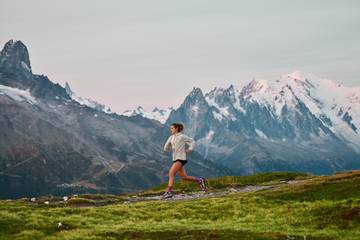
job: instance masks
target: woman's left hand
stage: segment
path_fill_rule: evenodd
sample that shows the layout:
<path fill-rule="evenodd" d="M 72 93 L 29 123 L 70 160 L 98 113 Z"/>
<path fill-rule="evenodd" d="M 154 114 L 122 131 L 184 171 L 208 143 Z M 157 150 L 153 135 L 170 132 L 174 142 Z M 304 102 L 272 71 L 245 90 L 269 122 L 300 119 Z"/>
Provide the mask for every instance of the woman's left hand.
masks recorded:
<path fill-rule="evenodd" d="M 187 149 L 184 151 L 188 153 L 192 151 L 193 150 Z"/>

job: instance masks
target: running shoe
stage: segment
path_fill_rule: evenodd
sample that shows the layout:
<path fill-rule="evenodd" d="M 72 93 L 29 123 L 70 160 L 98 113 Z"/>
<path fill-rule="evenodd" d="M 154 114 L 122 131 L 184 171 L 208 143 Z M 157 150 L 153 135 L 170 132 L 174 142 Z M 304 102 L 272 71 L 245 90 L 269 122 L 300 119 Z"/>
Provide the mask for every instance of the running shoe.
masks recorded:
<path fill-rule="evenodd" d="M 199 184 L 200 186 L 200 190 L 202 191 L 206 191 L 206 180 L 203 176 L 202 178 L 201 176 Z"/>
<path fill-rule="evenodd" d="M 161 199 L 165 199 L 173 197 L 173 196 L 172 192 L 170 192 L 166 191 L 161 197 Z"/>

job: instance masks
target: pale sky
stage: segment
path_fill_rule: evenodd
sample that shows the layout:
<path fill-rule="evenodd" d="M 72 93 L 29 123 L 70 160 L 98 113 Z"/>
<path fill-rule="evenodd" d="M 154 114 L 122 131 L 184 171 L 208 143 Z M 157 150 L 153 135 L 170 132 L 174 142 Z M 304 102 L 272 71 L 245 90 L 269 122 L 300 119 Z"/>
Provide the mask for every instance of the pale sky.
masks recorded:
<path fill-rule="evenodd" d="M 23 1 L 15 0 L 10 1 L 0 0 L 0 48 L 10 39 L 22 40 L 28 48 L 34 73 L 47 75 L 51 80 L 64 86 L 66 80 L 79 96 L 91 98 L 109 106 L 114 111 L 122 112 L 127 109 L 132 109 L 141 104 L 148 112 L 156 106 L 163 108 L 171 106 L 178 107 L 194 86 L 200 87 L 205 93 L 214 87 L 227 87 L 231 84 L 239 88 L 254 78 L 274 79 L 284 74 L 297 70 L 303 71 L 331 79 L 348 86 L 360 86 L 360 1 L 320 0 L 309 1 L 299 0 L 267 0 L 235 1 L 187 0 L 178 1 L 168 0 L 136 0 L 132 1 L 114 0 L 99 1 L 69 0 L 56 1 L 42 0 Z"/>

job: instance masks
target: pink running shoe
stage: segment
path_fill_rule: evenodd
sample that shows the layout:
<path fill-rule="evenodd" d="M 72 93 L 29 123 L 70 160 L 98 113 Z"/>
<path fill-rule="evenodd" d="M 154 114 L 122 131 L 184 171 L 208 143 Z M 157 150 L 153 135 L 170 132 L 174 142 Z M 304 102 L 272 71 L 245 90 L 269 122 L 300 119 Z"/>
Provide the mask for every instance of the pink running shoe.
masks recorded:
<path fill-rule="evenodd" d="M 205 192 L 207 190 L 206 185 L 206 180 L 203 176 L 202 178 L 201 176 L 199 184 L 200 186 L 200 190 Z"/>

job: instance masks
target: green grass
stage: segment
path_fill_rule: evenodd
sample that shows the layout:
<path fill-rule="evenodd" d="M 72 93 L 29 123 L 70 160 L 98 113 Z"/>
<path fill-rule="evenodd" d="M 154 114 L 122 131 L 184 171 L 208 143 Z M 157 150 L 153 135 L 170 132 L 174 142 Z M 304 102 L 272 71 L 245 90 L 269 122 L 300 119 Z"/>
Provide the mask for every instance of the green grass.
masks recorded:
<path fill-rule="evenodd" d="M 226 196 L 203 199 L 198 199 L 178 201 L 147 201 L 128 204 L 122 203 L 126 196 L 100 195 L 79 195 L 78 201 L 88 201 L 92 202 L 112 200 L 109 205 L 99 206 L 80 207 L 76 204 L 52 204 L 46 205 L 41 202 L 33 203 L 24 200 L 8 201 L 0 201 L 0 239 L 7 239 L 291 239 L 286 236 L 296 239 L 329 239 L 360 239 L 360 170 L 348 173 L 331 176 L 310 176 L 305 174 L 285 173 L 269 173 L 238 177 L 226 177 L 209 180 L 212 190 L 216 190 L 250 184 L 276 184 L 285 179 L 308 179 L 304 182 L 290 185 L 280 185 L 276 188 L 252 193 L 232 193 Z M 196 184 L 185 184 L 178 181 L 176 187 L 180 191 L 191 191 L 197 188 Z M 165 189 L 163 185 L 138 195 L 151 194 Z M 62 226 L 58 227 L 60 221 Z"/>

